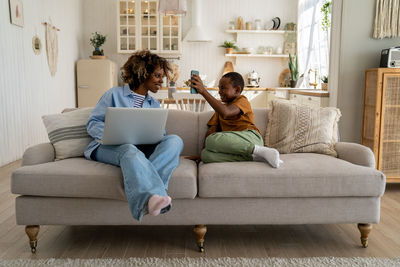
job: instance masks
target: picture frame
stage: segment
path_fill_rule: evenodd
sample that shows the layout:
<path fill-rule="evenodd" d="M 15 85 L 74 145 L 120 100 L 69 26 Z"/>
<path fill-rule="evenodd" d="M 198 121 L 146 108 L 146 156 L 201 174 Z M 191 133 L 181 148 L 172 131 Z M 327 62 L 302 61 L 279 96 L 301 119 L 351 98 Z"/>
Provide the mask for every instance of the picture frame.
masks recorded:
<path fill-rule="evenodd" d="M 23 9 L 23 5 L 22 0 L 9 0 L 10 16 L 10 20 L 11 24 L 18 25 L 16 26 L 23 27 L 24 25 L 24 20 Z"/>

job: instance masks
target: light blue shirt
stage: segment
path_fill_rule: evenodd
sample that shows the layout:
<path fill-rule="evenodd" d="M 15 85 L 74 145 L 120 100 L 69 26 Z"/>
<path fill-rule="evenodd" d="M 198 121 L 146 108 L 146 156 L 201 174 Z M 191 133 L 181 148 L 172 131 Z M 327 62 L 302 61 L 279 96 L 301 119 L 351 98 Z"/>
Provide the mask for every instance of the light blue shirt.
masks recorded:
<path fill-rule="evenodd" d="M 96 106 L 93 110 L 90 116 L 86 125 L 88 134 L 95 139 L 89 144 L 84 153 L 84 154 L 87 159 L 91 159 L 91 155 L 94 150 L 100 145 L 99 141 L 101 141 L 103 137 L 105 117 L 107 107 L 126 107 L 133 108 L 135 101 L 135 97 L 133 93 L 130 89 L 129 85 L 125 85 L 124 87 L 116 87 L 112 88 L 103 94 Z M 145 97 L 142 108 L 160 108 L 160 104 L 158 100 L 147 94 Z"/>

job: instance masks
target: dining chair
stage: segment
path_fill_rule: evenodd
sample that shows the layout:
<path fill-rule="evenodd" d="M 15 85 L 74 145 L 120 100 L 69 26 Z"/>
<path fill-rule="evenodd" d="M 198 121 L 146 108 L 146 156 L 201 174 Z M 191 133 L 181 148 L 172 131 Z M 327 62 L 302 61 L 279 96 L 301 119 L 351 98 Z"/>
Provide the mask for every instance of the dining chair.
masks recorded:
<path fill-rule="evenodd" d="M 196 112 L 201 112 L 205 110 L 207 102 L 206 101 L 203 96 L 199 94 L 181 93 L 173 93 L 173 98 L 175 99 L 177 108 L 179 110 L 191 111 Z"/>

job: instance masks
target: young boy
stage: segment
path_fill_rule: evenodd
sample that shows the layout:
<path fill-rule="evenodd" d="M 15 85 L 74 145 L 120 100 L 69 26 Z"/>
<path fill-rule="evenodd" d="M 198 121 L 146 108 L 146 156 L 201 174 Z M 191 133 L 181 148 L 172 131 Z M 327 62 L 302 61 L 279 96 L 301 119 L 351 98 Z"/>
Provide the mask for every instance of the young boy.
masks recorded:
<path fill-rule="evenodd" d="M 276 149 L 264 147 L 263 140 L 259 130 L 256 126 L 254 120 L 254 115 L 249 102 L 245 96 L 241 95 L 244 85 L 244 81 L 241 75 L 236 72 L 231 72 L 224 75 L 219 82 L 219 93 L 222 103 L 211 95 L 204 87 L 199 76 L 194 74 L 191 79 L 192 85 L 216 111 L 207 124 L 209 128 L 206 135 L 205 147 L 201 154 L 201 159 L 204 163 L 219 162 L 248 161 L 262 161 L 267 162 L 273 167 L 277 169 L 282 162 L 279 157 L 279 153 Z"/>

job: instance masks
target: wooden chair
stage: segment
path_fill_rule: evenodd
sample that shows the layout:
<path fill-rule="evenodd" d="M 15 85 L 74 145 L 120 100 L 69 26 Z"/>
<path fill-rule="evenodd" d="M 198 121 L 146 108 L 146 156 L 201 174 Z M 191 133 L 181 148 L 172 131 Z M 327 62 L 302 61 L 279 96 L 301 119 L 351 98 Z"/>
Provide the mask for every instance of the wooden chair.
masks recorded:
<path fill-rule="evenodd" d="M 206 104 L 207 104 L 205 99 L 201 95 L 197 94 L 183 93 L 173 93 L 173 98 L 175 99 L 177 108 L 179 110 L 191 111 L 196 112 L 201 112 L 205 110 Z"/>

